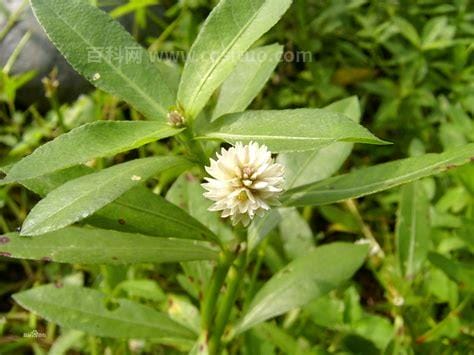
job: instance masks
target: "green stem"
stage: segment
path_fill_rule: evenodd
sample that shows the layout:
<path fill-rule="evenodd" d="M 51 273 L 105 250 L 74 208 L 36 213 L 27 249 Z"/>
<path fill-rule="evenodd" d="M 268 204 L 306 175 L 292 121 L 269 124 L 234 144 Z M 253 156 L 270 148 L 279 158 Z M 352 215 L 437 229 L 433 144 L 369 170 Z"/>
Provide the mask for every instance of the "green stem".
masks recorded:
<path fill-rule="evenodd" d="M 200 143 L 195 140 L 192 131 L 188 128 L 181 133 L 178 137 L 180 137 L 183 144 L 186 146 L 189 153 L 200 165 L 204 166 L 208 164 L 208 159 Z"/>
<path fill-rule="evenodd" d="M 9 208 L 15 216 L 18 219 L 16 220 L 22 221 L 24 220 L 26 216 L 23 214 L 20 208 L 12 198 L 8 196 L 6 200 L 6 203 Z"/>
<path fill-rule="evenodd" d="M 257 280 L 265 255 L 265 248 L 268 240 L 267 238 L 258 250 L 257 258 L 255 264 L 251 277 L 250 284 L 246 292 L 246 294 L 243 309 L 245 313 L 249 306 L 257 287 Z"/>
<path fill-rule="evenodd" d="M 151 53 L 158 52 L 162 46 L 162 45 L 166 40 L 173 32 L 180 23 L 184 17 L 184 16 L 187 12 L 186 11 L 182 11 L 178 17 L 169 25 L 166 28 L 161 34 L 151 45 L 148 50 Z"/>
<path fill-rule="evenodd" d="M 4 66 L 2 70 L 4 74 L 9 75 L 12 68 L 21 53 L 21 52 L 31 37 L 31 32 L 27 32 L 21 39 L 20 41 L 9 58 L 7 62 Z"/>
<path fill-rule="evenodd" d="M 15 12 L 9 16 L 7 23 L 4 28 L 0 31 L 0 41 L 4 39 L 4 38 L 13 27 L 15 24 L 20 18 L 26 7 L 29 1 L 25 0 L 24 0 Z"/>
<path fill-rule="evenodd" d="M 57 97 L 57 92 L 53 93 L 51 99 L 50 97 L 50 102 L 53 108 L 53 109 L 57 116 L 59 128 L 60 127 L 64 133 L 67 129 L 64 122 L 64 117 L 61 111 L 61 110 L 58 98 Z"/>
<path fill-rule="evenodd" d="M 225 251 L 222 251 L 219 256 L 218 264 L 214 272 L 209 285 L 205 294 L 202 306 L 201 312 L 202 316 L 201 323 L 202 331 L 209 335 L 209 332 L 214 312 L 215 307 L 219 293 L 222 287 L 229 268 L 235 256 L 230 253 Z"/>
<path fill-rule="evenodd" d="M 98 349 L 98 345 L 97 338 L 93 336 L 89 336 L 89 350 L 91 355 L 98 355 L 99 353 Z"/>
<path fill-rule="evenodd" d="M 239 254 L 234 263 L 230 268 L 227 278 L 227 289 L 223 299 L 219 306 L 215 321 L 215 325 L 212 329 L 212 335 L 209 344 L 209 355 L 220 354 L 221 344 L 221 339 L 224 333 L 225 328 L 227 324 L 233 307 L 237 298 L 239 289 L 242 281 L 247 263 L 247 255 L 246 244 L 242 242 L 239 252 Z"/>
<path fill-rule="evenodd" d="M 48 323 L 47 326 L 47 338 L 48 342 L 53 343 L 54 341 L 57 328 L 56 324 L 54 323 Z"/>
<path fill-rule="evenodd" d="M 10 231 L 10 229 L 5 219 L 1 214 L 0 217 L 0 227 L 3 232 L 1 233 L 9 233 Z"/>
<path fill-rule="evenodd" d="M 383 250 L 376 239 L 371 229 L 364 221 L 360 213 L 356 203 L 353 199 L 349 199 L 344 202 L 346 206 L 349 211 L 355 218 L 365 238 L 370 241 L 371 247 L 376 253 L 380 258 L 384 258 L 385 254 Z"/>

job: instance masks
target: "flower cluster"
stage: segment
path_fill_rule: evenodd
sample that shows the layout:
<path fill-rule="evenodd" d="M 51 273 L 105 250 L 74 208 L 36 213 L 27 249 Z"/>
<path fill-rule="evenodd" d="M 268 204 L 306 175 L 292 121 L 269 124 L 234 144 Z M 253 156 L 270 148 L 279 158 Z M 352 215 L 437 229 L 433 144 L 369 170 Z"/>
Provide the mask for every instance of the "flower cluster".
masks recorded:
<path fill-rule="evenodd" d="M 230 217 L 234 226 L 240 222 L 247 227 L 255 215 L 262 216 L 266 210 L 269 210 L 271 205 L 278 205 L 278 195 L 283 191 L 284 175 L 284 170 L 283 166 L 274 162 L 270 152 L 266 146 L 251 142 L 247 145 L 239 143 L 227 150 L 223 148 L 217 155 L 217 160 L 211 159 L 210 164 L 206 169 L 210 176 L 202 186 L 208 191 L 203 196 L 215 202 L 208 210 L 213 211 L 222 211 L 222 218 Z"/>

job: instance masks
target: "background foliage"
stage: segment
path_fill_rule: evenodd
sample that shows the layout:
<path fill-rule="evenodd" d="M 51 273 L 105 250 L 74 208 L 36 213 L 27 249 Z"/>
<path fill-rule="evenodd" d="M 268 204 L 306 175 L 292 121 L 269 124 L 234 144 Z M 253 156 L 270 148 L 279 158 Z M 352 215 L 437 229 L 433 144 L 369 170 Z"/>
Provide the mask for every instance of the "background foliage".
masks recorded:
<path fill-rule="evenodd" d="M 364 236 L 380 246 L 349 283 L 305 306 L 273 321 L 265 323 L 248 333 L 231 351 L 247 354 L 300 354 L 351 353 L 355 354 L 474 353 L 473 265 L 474 205 L 474 165 L 470 164 L 441 175 L 368 197 L 325 206 L 283 210 L 281 222 L 258 251 L 257 284 L 263 283 L 292 260 L 318 245 L 336 241 L 352 241 Z M 280 22 L 258 44 L 283 43 L 288 53 L 311 52 L 311 61 L 281 61 L 271 80 L 251 106 L 255 109 L 321 107 L 348 96 L 357 95 L 361 103 L 361 122 L 380 138 L 394 142 L 388 146 L 357 145 L 341 171 L 457 147 L 474 141 L 474 46 L 474 5 L 469 1 L 390 1 L 342 0 L 332 1 L 296 0 Z M 11 300 L 11 294 L 35 285 L 51 282 L 67 286 L 58 290 L 67 294 L 69 285 L 87 285 L 111 296 L 123 296 L 160 309 L 188 327 L 199 326 L 195 304 L 197 275 L 207 270 L 192 270 L 197 265 L 147 264 L 132 267 L 105 266 L 66 265 L 54 263 L 21 261 L 2 258 L 0 265 L 0 353 L 65 353 L 102 353 L 106 350 L 113 353 L 178 353 L 180 349 L 147 342 L 114 340 L 89 336 L 80 331 L 62 329 L 24 310 Z M 58 106 L 51 91 L 52 110 L 43 114 L 34 107 L 15 107 L 15 90 L 27 77 L 10 77 L 4 68 L 0 89 L 1 110 L 0 145 L 2 165 L 18 160 L 41 144 L 86 122 L 134 118 L 137 114 L 118 99 L 98 91 L 82 96 L 74 103 Z M 164 18 L 151 17 L 144 0 L 140 6 L 126 5 L 120 11 L 134 13 L 137 26 L 160 26 L 162 35 L 144 39 L 150 49 L 163 52 L 187 51 L 194 40 L 200 25 L 216 3 L 204 0 L 162 1 Z M 38 200 L 37 196 L 17 186 L 0 187 L 0 227 L 4 233 L 15 231 Z M 98 159 L 95 166 L 105 167 L 132 159 L 182 149 L 170 142 L 152 144 L 115 157 Z M 179 190 L 169 186 L 178 173 L 172 173 L 152 188 L 157 192 L 166 192 L 169 200 L 180 206 L 183 194 L 199 204 L 194 181 L 183 182 Z M 194 202 L 184 207 L 197 219 L 204 218 Z M 36 328 L 46 337 L 29 338 L 22 335 Z"/>

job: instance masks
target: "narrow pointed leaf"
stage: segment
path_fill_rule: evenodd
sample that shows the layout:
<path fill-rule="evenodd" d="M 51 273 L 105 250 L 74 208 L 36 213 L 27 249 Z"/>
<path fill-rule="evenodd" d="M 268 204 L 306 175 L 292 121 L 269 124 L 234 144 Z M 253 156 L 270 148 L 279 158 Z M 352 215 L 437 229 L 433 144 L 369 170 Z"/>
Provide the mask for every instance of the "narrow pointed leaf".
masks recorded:
<path fill-rule="evenodd" d="M 230 76 L 225 81 L 221 87 L 218 100 L 213 115 L 214 119 L 226 114 L 244 111 L 258 94 L 270 77 L 275 68 L 279 62 L 283 53 L 283 46 L 275 44 L 267 46 L 256 48 L 245 53 L 237 66 Z"/>
<path fill-rule="evenodd" d="M 206 199 L 203 195 L 205 191 L 201 185 L 199 180 L 193 176 L 188 174 L 183 174 L 176 180 L 167 193 L 166 197 L 169 201 L 187 211 L 190 215 L 209 229 L 223 242 L 230 241 L 233 237 L 233 232 L 229 225 L 221 218 L 219 214 L 208 210 L 212 203 L 210 200 Z"/>
<path fill-rule="evenodd" d="M 211 260 L 216 258 L 217 252 L 208 243 L 174 238 L 162 238 L 102 229 L 84 228 L 71 226 L 61 230 L 33 237 L 20 236 L 16 233 L 7 234 L 0 245 L 0 254 L 19 259 L 42 260 L 64 263 L 97 264 L 117 264 L 154 263 L 163 263 L 200 260 Z"/>
<path fill-rule="evenodd" d="M 334 177 L 315 183 L 289 190 L 282 198 L 286 206 L 323 205 L 341 201 L 352 198 L 356 198 L 382 191 L 429 176 L 434 175 L 467 163 L 474 159 L 474 144 L 469 144 L 464 146 L 452 149 L 440 154 L 431 154 L 395 161 L 357 170 L 350 173 Z"/>
<path fill-rule="evenodd" d="M 296 259 L 276 274 L 265 284 L 252 301 L 247 312 L 237 326 L 236 331 L 240 333 L 260 323 L 306 304 L 312 300 L 327 293 L 349 279 L 362 264 L 368 252 L 368 245 L 357 245 L 346 243 L 334 243 L 319 247 Z"/>
<path fill-rule="evenodd" d="M 20 181 L 38 177 L 101 157 L 111 156 L 115 154 L 133 149 L 154 141 L 178 134 L 181 130 L 175 129 L 164 123 L 158 122 L 132 121 L 98 121 L 75 129 L 41 146 L 30 155 L 24 158 L 13 166 L 8 173 L 6 180 L 11 181 Z"/>
<path fill-rule="evenodd" d="M 167 237 L 202 240 L 217 240 L 217 236 L 197 220 L 184 211 L 184 210 L 142 186 L 137 186 L 110 204 L 98 211 L 85 222 L 101 228 L 111 229 L 129 232 L 139 233 L 161 237 Z"/>
<path fill-rule="evenodd" d="M 273 208 L 267 213 L 262 217 L 258 218 L 253 221 L 249 227 L 248 232 L 248 243 L 249 253 L 255 250 L 265 238 L 269 235 L 272 230 L 276 228 L 282 219 L 279 209 Z"/>
<path fill-rule="evenodd" d="M 337 142 L 323 148 L 309 152 L 300 152 L 280 154 L 277 161 L 285 166 L 286 189 L 294 188 L 300 186 L 322 180 L 331 176 L 340 168 L 351 152 L 353 147 L 353 143 Z M 336 102 L 324 108 L 326 110 L 343 114 L 359 124 L 361 115 L 360 105 L 357 97 L 351 97 Z"/>
<path fill-rule="evenodd" d="M 140 46 L 124 28 L 103 11 L 83 0 L 70 0 L 66 1 L 48 0 L 31 0 L 32 9 L 51 40 L 74 68 L 95 86 L 128 102 L 149 119 L 164 121 L 170 106 L 174 105 L 174 97 L 158 67 L 152 63 L 146 50 Z"/>
<path fill-rule="evenodd" d="M 428 253 L 430 241 L 430 232 L 429 201 L 422 185 L 418 182 L 414 182 L 405 186 L 401 190 L 401 196 L 398 214 L 396 233 L 397 254 L 402 274 L 408 278 L 413 278 L 420 269 L 425 260 Z"/>
<path fill-rule="evenodd" d="M 57 188 L 65 183 L 69 181 L 94 172 L 95 170 L 85 165 L 77 165 L 64 169 L 59 170 L 42 176 L 24 180 L 19 181 L 19 183 L 31 191 L 43 197 L 53 190 Z"/>
<path fill-rule="evenodd" d="M 241 57 L 255 41 L 275 25 L 291 4 L 291 0 L 221 0 L 208 17 L 190 51 L 183 73 L 178 93 L 178 101 L 184 107 L 186 114 L 190 117 L 195 117 L 203 108 L 213 93 L 229 75 L 238 63 Z"/>
<path fill-rule="evenodd" d="M 143 186 L 137 186 L 95 213 L 87 219 L 86 223 L 100 228 L 117 230 L 127 232 L 139 233 L 152 236 L 204 240 L 216 240 L 216 236 L 207 228 L 180 208 Z M 71 167 L 54 173 L 31 179 L 21 181 L 22 185 L 41 196 L 45 195 L 67 182 L 76 178 L 96 172 L 92 168 L 82 165 Z"/>
<path fill-rule="evenodd" d="M 189 162 L 181 158 L 167 157 L 150 158 L 138 159 L 108 168 L 93 174 L 86 175 L 70 181 L 51 192 L 33 208 L 24 223 L 21 231 L 21 235 L 37 235 L 53 231 L 62 228 L 89 216 L 109 203 L 115 200 L 127 191 L 157 174 L 171 168 L 184 169 L 189 166 Z"/>
<path fill-rule="evenodd" d="M 462 287 L 473 293 L 474 289 L 474 271 L 471 264 L 467 263 L 463 263 L 452 259 L 438 253 L 430 252 L 428 256 L 429 261 L 436 267 L 443 271 L 449 278 L 458 283 Z"/>
<path fill-rule="evenodd" d="M 152 308 L 124 299 L 111 300 L 105 295 L 95 290 L 81 287 L 67 286 L 57 287 L 53 285 L 48 285 L 35 288 L 13 295 L 14 300 L 23 307 L 52 322 L 56 323 L 65 328 L 80 330 L 92 335 L 106 337 L 125 339 L 133 338 L 148 339 L 178 338 L 191 340 L 195 338 L 193 333 L 164 314 L 156 311 Z M 107 307 L 108 301 L 111 305 L 110 311 Z"/>
<path fill-rule="evenodd" d="M 283 249 L 287 257 L 292 260 L 304 255 L 308 252 L 314 249 L 315 245 L 313 234 L 310 226 L 306 220 L 299 212 L 296 208 L 280 208 L 279 210 L 281 217 L 281 221 L 279 225 L 280 238 L 283 245 Z"/>
<path fill-rule="evenodd" d="M 320 109 L 297 109 L 293 110 L 273 110 L 251 111 L 226 115 L 213 122 L 206 130 L 203 138 L 223 140 L 230 143 L 255 141 L 267 145 L 272 152 L 282 152 L 307 151 L 321 148 L 335 142 L 355 142 L 371 144 L 385 144 L 387 143 L 377 138 L 366 129 L 343 114 Z"/>

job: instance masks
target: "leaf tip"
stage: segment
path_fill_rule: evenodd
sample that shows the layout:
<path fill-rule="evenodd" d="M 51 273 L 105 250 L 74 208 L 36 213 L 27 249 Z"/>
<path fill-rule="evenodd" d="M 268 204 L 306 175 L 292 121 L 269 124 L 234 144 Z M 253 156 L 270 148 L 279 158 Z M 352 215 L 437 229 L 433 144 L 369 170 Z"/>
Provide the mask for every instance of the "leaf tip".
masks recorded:
<path fill-rule="evenodd" d="M 0 186 L 3 186 L 11 184 L 15 182 L 15 180 L 10 178 L 8 175 L 7 176 L 0 180 Z"/>
<path fill-rule="evenodd" d="M 35 224 L 30 222 L 28 218 L 27 218 L 23 224 L 19 232 L 19 235 L 23 237 L 30 237 L 45 233 L 47 232 L 45 231 L 43 232 L 41 228 L 39 231 Z"/>
<path fill-rule="evenodd" d="M 392 145 L 395 143 L 388 141 L 384 140 L 379 138 L 376 139 L 381 143 L 378 143 L 378 145 Z"/>

